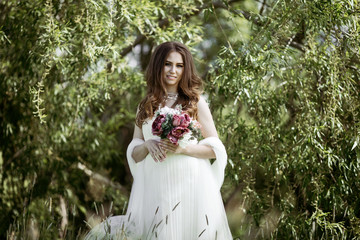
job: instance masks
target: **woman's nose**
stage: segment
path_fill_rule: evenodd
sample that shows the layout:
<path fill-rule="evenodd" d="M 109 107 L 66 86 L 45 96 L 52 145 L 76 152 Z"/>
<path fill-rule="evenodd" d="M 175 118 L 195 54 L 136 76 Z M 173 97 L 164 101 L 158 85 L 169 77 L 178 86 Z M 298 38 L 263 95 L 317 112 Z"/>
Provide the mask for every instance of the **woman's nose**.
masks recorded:
<path fill-rule="evenodd" d="M 175 66 L 171 66 L 170 71 L 172 73 L 176 72 L 175 71 Z"/>

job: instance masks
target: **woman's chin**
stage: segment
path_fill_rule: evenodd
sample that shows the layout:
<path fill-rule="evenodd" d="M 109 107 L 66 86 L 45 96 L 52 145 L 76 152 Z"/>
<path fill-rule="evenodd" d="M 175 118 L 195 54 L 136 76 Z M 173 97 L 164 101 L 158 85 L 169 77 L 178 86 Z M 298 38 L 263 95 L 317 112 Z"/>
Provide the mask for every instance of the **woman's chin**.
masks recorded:
<path fill-rule="evenodd" d="M 178 83 L 178 81 L 174 80 L 167 80 L 166 83 L 167 86 L 176 86 Z"/>

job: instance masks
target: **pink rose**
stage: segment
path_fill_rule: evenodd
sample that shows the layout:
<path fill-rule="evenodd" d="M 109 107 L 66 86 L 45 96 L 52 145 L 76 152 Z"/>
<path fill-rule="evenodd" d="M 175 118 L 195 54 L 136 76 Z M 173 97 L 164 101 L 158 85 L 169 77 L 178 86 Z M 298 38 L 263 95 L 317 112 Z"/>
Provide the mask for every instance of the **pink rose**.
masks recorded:
<path fill-rule="evenodd" d="M 178 143 L 178 141 L 179 139 L 172 135 L 171 136 L 171 131 L 167 136 L 167 137 L 170 141 L 172 143 L 177 145 Z"/>
<path fill-rule="evenodd" d="M 176 127 L 172 129 L 171 134 L 173 136 L 179 139 L 180 138 L 186 133 L 190 131 L 188 130 L 190 129 L 184 128 L 180 126 L 181 127 Z"/>
<path fill-rule="evenodd" d="M 181 115 L 181 119 L 182 121 L 180 125 L 181 127 L 186 128 L 190 125 L 191 120 L 189 115 L 186 113 Z"/>
<path fill-rule="evenodd" d="M 161 135 L 163 130 L 161 126 L 162 126 L 162 124 L 165 120 L 165 115 L 162 114 L 157 117 L 156 118 L 153 123 L 152 126 L 152 133 L 155 135 L 159 136 Z"/>
<path fill-rule="evenodd" d="M 178 126 L 181 124 L 181 117 L 178 115 L 174 115 L 173 118 L 173 126 L 177 127 Z"/>

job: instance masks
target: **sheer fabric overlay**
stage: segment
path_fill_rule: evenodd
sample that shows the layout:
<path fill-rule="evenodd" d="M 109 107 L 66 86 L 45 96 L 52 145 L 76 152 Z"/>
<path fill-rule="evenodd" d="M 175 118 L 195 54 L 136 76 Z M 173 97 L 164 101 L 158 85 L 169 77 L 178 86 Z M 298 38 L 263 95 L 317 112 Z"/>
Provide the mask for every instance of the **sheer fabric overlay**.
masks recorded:
<path fill-rule="evenodd" d="M 221 141 L 215 137 L 208 137 L 199 142 L 195 140 L 185 140 L 190 144 L 202 144 L 211 146 L 217 156 L 212 165 L 209 160 L 196 158 L 185 155 L 168 153 L 166 159 L 162 162 L 155 162 L 149 153 L 143 161 L 136 163 L 131 155 L 135 147 L 142 144 L 144 140 L 135 138 L 129 145 L 127 151 L 127 157 L 129 166 L 134 179 L 126 215 L 110 217 L 92 229 L 85 239 L 118 239 L 145 240 L 150 239 L 173 240 L 211 240 L 215 239 L 222 240 L 232 239 L 231 233 L 229 229 L 225 211 L 220 193 L 220 189 L 224 179 L 224 171 L 227 161 L 227 156 L 225 148 Z M 160 139 L 151 133 L 152 119 L 144 123 L 142 129 L 145 140 L 152 139 Z"/>

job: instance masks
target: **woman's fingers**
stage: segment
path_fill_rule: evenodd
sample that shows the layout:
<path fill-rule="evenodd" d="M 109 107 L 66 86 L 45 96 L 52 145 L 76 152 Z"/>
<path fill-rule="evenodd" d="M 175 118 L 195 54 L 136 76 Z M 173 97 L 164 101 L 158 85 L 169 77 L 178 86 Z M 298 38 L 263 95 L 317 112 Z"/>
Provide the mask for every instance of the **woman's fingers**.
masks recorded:
<path fill-rule="evenodd" d="M 154 161 L 157 162 L 159 161 L 156 156 L 155 153 L 151 153 L 151 155 Z"/>
<path fill-rule="evenodd" d="M 170 147 L 175 145 L 172 143 L 167 139 L 162 139 L 160 142 L 161 145 L 164 146 L 169 146 Z"/>
<path fill-rule="evenodd" d="M 147 143 L 147 147 L 150 154 L 156 163 L 157 162 L 163 162 L 166 157 L 166 149 L 165 149 L 161 146 L 161 142 L 157 140 L 149 140 Z"/>
<path fill-rule="evenodd" d="M 159 161 L 158 157 L 155 152 L 152 152 L 151 155 L 154 161 L 157 162 Z"/>
<path fill-rule="evenodd" d="M 166 156 L 166 148 L 165 150 L 161 144 L 161 141 L 158 145 L 158 150 L 165 158 Z"/>
<path fill-rule="evenodd" d="M 168 140 L 167 139 L 165 140 L 161 140 L 160 144 L 162 148 L 163 148 L 167 150 L 172 152 L 176 151 L 176 150 L 178 146 L 172 143 Z"/>
<path fill-rule="evenodd" d="M 162 148 L 160 145 L 161 144 L 158 144 L 152 148 L 151 152 L 153 157 L 156 162 L 158 161 L 162 162 L 166 157 L 166 153 Z"/>
<path fill-rule="evenodd" d="M 155 153 L 157 152 L 153 153 L 153 157 L 156 163 L 157 162 L 159 161 L 162 162 L 164 158 L 157 153 Z"/>
<path fill-rule="evenodd" d="M 161 139 L 160 141 L 156 140 L 150 140 L 147 146 L 150 154 L 156 163 L 157 162 L 161 162 L 165 160 L 166 158 L 166 154 L 167 152 L 178 153 L 179 151 L 179 146 L 169 141 L 171 140 L 165 139 Z"/>
<path fill-rule="evenodd" d="M 157 151 L 156 149 L 156 154 L 160 157 L 160 161 L 164 160 L 166 158 L 166 154 L 164 150 L 160 147 L 158 147 Z"/>
<path fill-rule="evenodd" d="M 177 148 L 178 147 L 170 146 L 164 146 L 164 148 L 168 151 L 174 152 Z"/>
<path fill-rule="evenodd" d="M 171 147 L 173 146 L 170 147 L 166 147 L 166 150 L 171 152 L 175 152 L 177 148 L 175 147 Z"/>

